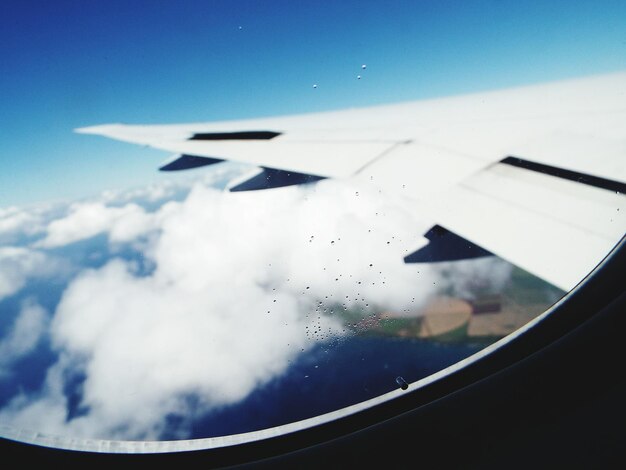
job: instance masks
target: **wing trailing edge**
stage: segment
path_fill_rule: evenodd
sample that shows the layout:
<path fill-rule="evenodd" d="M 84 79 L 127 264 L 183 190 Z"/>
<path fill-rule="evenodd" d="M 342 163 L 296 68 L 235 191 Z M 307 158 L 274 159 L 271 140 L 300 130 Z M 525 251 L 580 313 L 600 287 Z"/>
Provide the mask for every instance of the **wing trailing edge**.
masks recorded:
<path fill-rule="evenodd" d="M 281 170 L 270 168 L 261 167 L 261 171 L 244 181 L 235 184 L 228 189 L 232 192 L 238 192 L 255 190 L 259 190 L 314 183 L 326 178 L 320 176 L 290 171 Z"/>
<path fill-rule="evenodd" d="M 177 171 L 201 167 L 222 162 L 225 160 L 215 158 L 205 157 L 183 154 L 184 155 L 177 156 L 172 160 L 158 169 L 161 171 Z"/>
<path fill-rule="evenodd" d="M 439 225 L 435 225 L 423 236 L 430 241 L 427 245 L 408 255 L 404 259 L 405 263 L 426 263 L 463 260 L 489 256 L 494 256 L 492 253 L 476 244 L 471 242 Z"/>

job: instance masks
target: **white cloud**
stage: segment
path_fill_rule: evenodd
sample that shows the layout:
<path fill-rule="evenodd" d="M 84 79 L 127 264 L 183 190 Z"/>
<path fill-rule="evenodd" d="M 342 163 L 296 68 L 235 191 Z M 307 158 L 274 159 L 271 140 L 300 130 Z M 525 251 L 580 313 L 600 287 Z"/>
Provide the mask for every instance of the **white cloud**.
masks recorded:
<path fill-rule="evenodd" d="M 48 371 L 47 383 L 39 395 L 16 397 L 0 415 L 0 420 L 43 431 L 94 438 L 156 439 L 164 429 L 167 413 L 185 413 L 185 396 L 197 396 L 201 412 L 242 400 L 258 386 L 283 373 L 294 358 L 318 340 L 340 334 L 341 326 L 335 315 L 320 315 L 316 307 L 367 305 L 400 311 L 428 299 L 435 291 L 440 278 L 434 269 L 403 264 L 403 257 L 419 240 L 430 224 L 418 219 L 410 208 L 384 198 L 376 192 L 338 182 L 322 182 L 313 187 L 281 189 L 251 193 L 224 193 L 197 184 L 183 203 L 168 203 L 151 214 L 132 202 L 117 208 L 95 201 L 73 204 L 67 216 L 50 223 L 42 247 L 60 246 L 100 233 L 108 233 L 110 242 L 132 242 L 149 232 L 153 234 L 142 248 L 144 256 L 154 262 L 155 270 L 146 276 L 138 275 L 131 263 L 116 259 L 97 270 L 85 270 L 66 288 L 51 325 L 51 336 L 61 360 Z M 86 413 L 67 421 L 67 405 L 62 383 L 67 373 L 78 370 L 85 373 L 82 401 Z M 308 334 L 313 329 L 323 334 Z"/>
<path fill-rule="evenodd" d="M 46 208 L 42 207 L 28 209 L 12 206 L 10 207 L 0 208 L 0 243 L 13 243 L 21 236 L 32 236 L 41 233 L 45 228 L 43 217 Z"/>
<path fill-rule="evenodd" d="M 29 278 L 46 275 L 50 272 L 51 266 L 48 258 L 44 253 L 28 248 L 7 246 L 5 247 L 0 247 L 0 300 L 17 292 L 24 286 Z"/>
<path fill-rule="evenodd" d="M 160 184 L 152 184 L 147 186 L 125 190 L 106 190 L 101 193 L 99 199 L 106 203 L 127 203 L 132 201 L 145 200 L 151 202 L 162 200 L 172 197 L 178 189 L 183 189 L 169 181 L 165 181 Z"/>
<path fill-rule="evenodd" d="M 166 180 L 145 186 L 126 189 L 112 189 L 103 191 L 99 196 L 92 200 L 102 202 L 108 205 L 122 205 L 130 203 L 134 203 L 138 204 L 164 202 L 171 199 L 179 194 L 186 194 L 194 183 L 188 178 L 174 181 Z M 218 176 L 210 172 L 206 178 L 208 184 Z"/>
<path fill-rule="evenodd" d="M 38 304 L 34 300 L 30 299 L 23 302 L 21 308 L 20 312 L 7 334 L 0 339 L 0 378 L 8 373 L 8 370 L 12 363 L 32 352 L 47 329 L 48 318 L 45 309 Z"/>
<path fill-rule="evenodd" d="M 150 430 L 159 429 L 167 412 L 180 412 L 181 398 L 189 394 L 197 395 L 207 408 L 236 402 L 248 395 L 254 388 L 285 370 L 289 361 L 308 345 L 297 297 L 277 294 L 275 304 L 266 291 L 247 280 L 232 283 L 225 279 L 222 283 L 192 290 L 182 279 L 169 284 L 156 276 L 141 278 L 134 276 L 123 262 L 113 261 L 103 269 L 86 273 L 71 285 L 59 306 L 52 330 L 57 346 L 66 353 L 85 358 L 87 377 L 84 387 L 84 404 L 91 409 L 89 416 L 78 419 L 94 433 L 111 433 L 123 426 L 124 436 L 145 437 Z"/>
<path fill-rule="evenodd" d="M 327 182 L 310 189 L 288 189 L 249 193 L 220 193 L 198 187 L 192 192 L 182 208 L 164 221 L 164 232 L 159 240 L 155 259 L 161 268 L 158 272 L 176 279 L 187 276 L 186 285 L 198 286 L 208 281 L 206 276 L 196 275 L 211 268 L 224 278 L 252 277 L 260 283 L 299 295 L 304 291 L 306 296 L 328 298 L 328 302 L 336 301 L 353 303 L 356 298 L 368 298 L 370 302 L 400 308 L 416 295 L 431 292 L 428 268 L 420 269 L 403 263 L 402 258 L 421 236 L 423 223 L 409 212 L 395 206 L 375 193 L 359 191 L 346 184 Z"/>
<path fill-rule="evenodd" d="M 191 188 L 196 184 L 221 186 L 230 178 L 241 173 L 247 166 L 232 164 L 221 164 L 211 171 L 186 175 L 176 175 L 171 179 L 166 179 L 142 187 L 106 190 L 97 196 L 70 202 L 43 202 L 24 207 L 0 207 L 0 244 L 24 244 L 32 242 L 33 238 L 38 239 L 33 245 L 38 248 L 54 248 L 63 246 L 102 234 L 108 234 L 112 242 L 125 242 L 134 241 L 159 227 L 159 213 L 169 209 L 167 202 L 184 199 Z M 160 207 L 159 211 L 149 210 Z"/>
<path fill-rule="evenodd" d="M 67 216 L 52 221 L 48 224 L 46 237 L 35 245 L 44 248 L 52 248 L 66 245 L 104 233 L 108 233 L 112 242 L 124 242 L 133 240 L 154 228 L 154 216 L 136 204 L 130 203 L 121 207 L 113 207 L 107 206 L 101 202 L 89 202 L 76 203 L 71 205 Z"/>
<path fill-rule="evenodd" d="M 0 209 L 0 233 L 12 232 L 20 230 L 26 226 L 30 226 L 34 218 L 30 213 L 17 207 L 14 206 Z"/>
<path fill-rule="evenodd" d="M 209 172 L 203 169 L 198 172 L 193 171 L 180 173 L 168 174 L 169 178 L 144 186 L 125 189 L 112 189 L 103 191 L 95 200 L 111 205 L 117 205 L 132 202 L 137 204 L 163 202 L 186 195 L 193 185 L 198 183 L 208 186 L 220 187 L 226 182 L 249 169 L 249 165 L 239 164 L 232 162 L 225 162 L 218 165 L 213 166 Z"/>

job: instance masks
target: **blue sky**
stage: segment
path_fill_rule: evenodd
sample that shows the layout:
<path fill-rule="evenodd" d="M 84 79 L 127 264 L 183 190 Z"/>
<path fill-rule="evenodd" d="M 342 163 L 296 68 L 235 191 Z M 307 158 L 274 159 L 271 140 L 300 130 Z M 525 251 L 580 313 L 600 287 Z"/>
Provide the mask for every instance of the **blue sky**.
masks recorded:
<path fill-rule="evenodd" d="M 143 123 L 169 123 L 218 120 L 307 112 L 447 95 L 626 69 L 626 4 L 622 1 L 528 1 L 357 1 L 101 1 L 4 1 L 0 3 L 0 98 L 0 206 L 88 195 L 105 188 L 137 185 L 165 177 L 155 170 L 167 154 L 91 136 L 73 134 L 73 128 L 110 122 Z"/>

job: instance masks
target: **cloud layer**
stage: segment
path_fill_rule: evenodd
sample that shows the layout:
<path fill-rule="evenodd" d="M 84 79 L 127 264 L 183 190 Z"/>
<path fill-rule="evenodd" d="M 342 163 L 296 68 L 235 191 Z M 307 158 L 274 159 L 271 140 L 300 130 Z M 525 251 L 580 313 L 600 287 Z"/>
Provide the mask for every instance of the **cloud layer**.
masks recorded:
<path fill-rule="evenodd" d="M 96 269 L 81 268 L 69 282 L 56 308 L 49 329 L 50 340 L 59 359 L 48 371 L 43 388 L 36 393 L 16 395 L 0 413 L 0 421 L 45 432 L 93 438 L 158 439 L 168 424 L 168 417 L 202 413 L 240 401 L 258 387 L 284 373 L 293 360 L 317 342 L 345 334 L 333 308 L 355 308 L 406 311 L 427 300 L 442 284 L 453 282 L 434 268 L 405 265 L 401 258 L 419 242 L 429 223 L 418 219 L 403 202 L 385 199 L 373 188 L 359 188 L 343 182 L 323 182 L 311 187 L 282 189 L 251 193 L 225 193 L 198 182 L 181 201 L 168 202 L 150 210 L 136 203 L 136 198 L 113 194 L 69 205 L 62 214 L 48 221 L 30 248 L 4 248 L 4 257 L 20 269 L 0 283 L 7 295 L 16 292 L 49 250 L 71 245 L 104 233 L 108 244 L 131 244 L 141 260 L 154 268 L 146 273 L 135 258 L 116 256 Z M 20 315 L 13 332 L 1 344 L 15 356 L 36 340 L 18 339 L 22 324 L 37 324 L 36 333 L 46 326 L 33 304 Z M 71 381 L 79 386 L 80 402 L 72 405 L 66 391 Z"/>

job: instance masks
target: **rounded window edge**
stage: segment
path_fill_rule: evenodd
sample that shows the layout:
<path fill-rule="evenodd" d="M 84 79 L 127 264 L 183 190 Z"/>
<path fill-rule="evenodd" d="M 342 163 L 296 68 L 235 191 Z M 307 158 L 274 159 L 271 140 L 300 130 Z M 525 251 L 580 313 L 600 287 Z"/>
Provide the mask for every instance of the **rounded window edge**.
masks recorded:
<path fill-rule="evenodd" d="M 51 450 L 68 451 L 75 453 L 160 455 L 170 453 L 229 451 L 251 446 L 263 446 L 271 440 L 274 448 L 288 453 L 296 448 L 314 445 L 346 435 L 425 405 L 500 371 L 519 360 L 543 348 L 567 334 L 593 316 L 624 292 L 623 280 L 619 277 L 626 265 L 626 237 L 625 235 L 606 257 L 577 285 L 552 306 L 517 330 L 468 357 L 428 376 L 380 396 L 314 417 L 274 427 L 246 433 L 195 439 L 159 441 L 136 441 L 106 440 L 57 436 L 26 429 L 18 429 L 0 423 L 0 438 L 4 447 L 23 444 Z M 280 440 L 290 441 L 281 446 Z M 256 459 L 252 454 L 246 460 Z"/>

